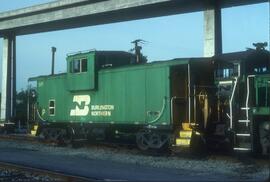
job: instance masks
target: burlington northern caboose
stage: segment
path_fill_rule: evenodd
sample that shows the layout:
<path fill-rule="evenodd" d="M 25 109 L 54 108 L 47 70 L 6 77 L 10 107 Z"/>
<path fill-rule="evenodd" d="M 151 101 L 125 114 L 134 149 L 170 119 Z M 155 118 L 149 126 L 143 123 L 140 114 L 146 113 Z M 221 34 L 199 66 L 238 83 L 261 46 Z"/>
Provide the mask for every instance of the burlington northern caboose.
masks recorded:
<path fill-rule="evenodd" d="M 30 81 L 36 81 L 37 101 L 36 103 L 37 113 L 40 123 L 38 134 L 46 138 L 62 141 L 68 144 L 71 140 L 82 139 L 114 141 L 118 139 L 126 141 L 135 140 L 140 149 L 159 149 L 166 147 L 170 144 L 181 146 L 189 146 L 191 140 L 192 132 L 190 124 L 197 127 L 205 128 L 209 118 L 210 96 L 208 96 L 212 90 L 214 75 L 212 61 L 208 58 L 198 58 L 176 59 L 168 61 L 158 61 L 150 63 L 146 63 L 146 58 L 140 55 L 117 51 L 99 51 L 94 50 L 83 52 L 67 55 L 67 73 L 30 78 Z M 195 134 L 200 135 L 199 130 Z"/>

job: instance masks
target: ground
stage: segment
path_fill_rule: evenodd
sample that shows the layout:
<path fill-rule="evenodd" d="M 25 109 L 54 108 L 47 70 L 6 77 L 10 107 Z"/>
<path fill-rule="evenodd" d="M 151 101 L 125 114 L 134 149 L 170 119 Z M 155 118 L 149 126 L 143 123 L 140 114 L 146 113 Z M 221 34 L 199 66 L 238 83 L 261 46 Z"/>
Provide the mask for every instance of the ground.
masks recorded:
<path fill-rule="evenodd" d="M 152 156 L 141 153 L 137 150 L 120 147 L 115 148 L 95 145 L 74 149 L 69 147 L 59 147 L 37 143 L 25 142 L 24 141 L 0 140 L 0 161 L 19 163 L 36 167 L 65 172 L 75 175 L 80 175 L 96 179 L 144 181 L 146 180 L 177 181 L 210 181 L 208 180 L 217 181 L 266 181 L 269 177 L 269 159 L 256 159 L 249 157 L 242 158 L 223 155 L 212 154 L 202 157 L 197 157 L 186 155 L 172 155 Z"/>

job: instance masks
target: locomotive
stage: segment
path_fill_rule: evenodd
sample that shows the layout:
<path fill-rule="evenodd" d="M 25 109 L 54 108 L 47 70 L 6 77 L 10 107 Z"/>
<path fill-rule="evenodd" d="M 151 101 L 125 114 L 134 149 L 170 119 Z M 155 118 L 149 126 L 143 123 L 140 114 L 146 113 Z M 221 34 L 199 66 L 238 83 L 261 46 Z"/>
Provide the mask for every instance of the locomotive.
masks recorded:
<path fill-rule="evenodd" d="M 177 58 L 172 60 L 151 62 L 147 64 L 147 58 L 141 54 L 141 48 L 138 44 L 140 40 L 133 42 L 135 46 L 135 54 L 122 51 L 101 51 L 93 50 L 75 53 L 67 55 L 67 73 L 55 74 L 30 78 L 28 82 L 35 82 L 36 86 L 36 101 L 32 106 L 35 111 L 28 119 L 39 124 L 32 133 L 47 139 L 53 140 L 67 144 L 77 140 L 105 141 L 109 142 L 122 141 L 133 142 L 142 150 L 152 149 L 157 150 L 164 149 L 172 146 L 182 148 L 196 148 L 198 143 L 208 144 L 226 142 L 236 150 L 245 150 L 264 153 L 269 153 L 269 121 L 270 109 L 269 100 L 270 86 L 269 63 L 269 52 L 264 49 L 250 50 L 240 53 L 225 54 L 209 58 Z"/>
<path fill-rule="evenodd" d="M 267 44 L 258 43 L 253 45 L 257 47 L 254 49 L 249 49 L 243 52 L 223 54 L 214 58 L 216 62 L 215 77 L 215 84 L 217 87 L 217 107 L 216 112 L 219 123 L 223 123 L 227 131 L 227 135 L 230 139 L 232 146 L 235 151 L 250 151 L 254 153 L 261 153 L 265 155 L 270 153 L 270 70 L 270 53 L 264 48 Z"/>

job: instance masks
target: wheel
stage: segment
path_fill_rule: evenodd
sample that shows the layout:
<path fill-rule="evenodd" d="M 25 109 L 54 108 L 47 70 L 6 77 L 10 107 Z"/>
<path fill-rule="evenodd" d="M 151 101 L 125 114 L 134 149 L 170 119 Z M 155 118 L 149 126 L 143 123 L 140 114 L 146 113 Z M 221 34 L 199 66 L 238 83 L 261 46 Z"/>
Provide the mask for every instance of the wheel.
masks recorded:
<path fill-rule="evenodd" d="M 259 127 L 260 142 L 262 149 L 262 155 L 265 155 L 270 154 L 270 121 L 268 122 L 264 121 L 266 122 L 262 122 Z"/>
<path fill-rule="evenodd" d="M 41 139 L 47 141 L 45 140 L 49 140 L 49 133 L 48 128 L 41 128 L 39 132 L 38 138 L 39 137 Z"/>
<path fill-rule="evenodd" d="M 161 138 L 160 134 L 156 133 L 152 133 L 150 136 L 148 143 L 149 143 L 150 148 L 154 148 L 158 149 L 161 148 L 162 144 Z"/>
<path fill-rule="evenodd" d="M 61 136 L 59 140 L 59 143 L 64 145 L 67 146 L 72 145 L 74 133 L 74 129 L 70 127 L 65 128 L 67 129 L 62 129 L 61 132 Z"/>
<path fill-rule="evenodd" d="M 141 131 L 137 133 L 136 136 L 136 142 L 139 149 L 145 151 L 149 149 L 148 138 L 149 138 L 148 134 L 144 131 Z"/>
<path fill-rule="evenodd" d="M 168 134 L 167 133 L 155 132 L 143 130 L 139 132 L 138 132 L 136 136 L 136 142 L 139 149 L 144 150 L 144 151 L 149 149 L 160 150 L 164 148 L 164 147 L 166 148 L 168 147 L 169 139 L 170 138 Z"/>

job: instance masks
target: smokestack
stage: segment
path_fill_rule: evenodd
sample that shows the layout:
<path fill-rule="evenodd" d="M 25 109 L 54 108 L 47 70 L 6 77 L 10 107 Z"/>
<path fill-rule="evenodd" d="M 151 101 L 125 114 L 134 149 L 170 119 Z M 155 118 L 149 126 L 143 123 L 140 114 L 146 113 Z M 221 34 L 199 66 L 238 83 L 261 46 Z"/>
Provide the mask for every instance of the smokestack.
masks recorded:
<path fill-rule="evenodd" d="M 52 62 L 51 75 L 54 75 L 54 69 L 55 57 L 56 47 L 53 47 L 51 48 L 52 52 Z"/>

